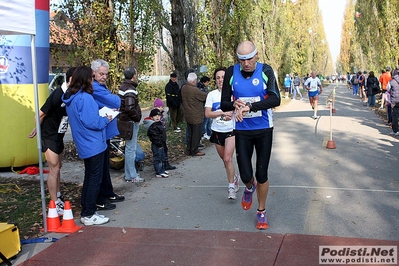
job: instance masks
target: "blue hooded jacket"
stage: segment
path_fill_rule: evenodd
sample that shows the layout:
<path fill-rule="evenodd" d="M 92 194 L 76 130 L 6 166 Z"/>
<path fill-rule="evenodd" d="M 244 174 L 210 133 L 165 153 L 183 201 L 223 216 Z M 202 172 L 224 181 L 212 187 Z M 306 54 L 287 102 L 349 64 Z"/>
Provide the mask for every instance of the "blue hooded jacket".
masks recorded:
<path fill-rule="evenodd" d="M 112 94 L 107 88 L 105 84 L 101 84 L 95 80 L 93 80 L 92 85 L 93 89 L 93 93 L 92 95 L 94 99 L 97 103 L 99 108 L 100 109 L 106 106 L 112 109 L 119 109 L 121 104 L 121 100 L 119 96 L 115 94 Z M 113 119 L 108 125 L 106 129 L 106 139 L 108 140 L 120 134 L 117 125 L 117 120 Z"/>
<path fill-rule="evenodd" d="M 107 147 L 106 140 L 106 127 L 109 123 L 108 118 L 99 116 L 99 109 L 98 105 L 91 95 L 81 90 L 75 94 L 70 95 L 66 93 L 62 96 L 62 100 L 66 105 L 66 109 L 68 116 L 73 139 L 77 149 L 79 157 L 83 159 L 87 159 L 105 151 Z"/>

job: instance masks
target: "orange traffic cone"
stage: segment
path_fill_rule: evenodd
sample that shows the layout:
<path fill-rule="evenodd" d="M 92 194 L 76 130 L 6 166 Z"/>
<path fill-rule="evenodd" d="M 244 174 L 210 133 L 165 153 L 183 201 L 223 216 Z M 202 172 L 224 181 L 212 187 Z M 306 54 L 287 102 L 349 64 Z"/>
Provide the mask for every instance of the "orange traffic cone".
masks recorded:
<path fill-rule="evenodd" d="M 46 221 L 47 221 L 47 231 L 50 232 L 56 232 L 59 228 L 61 224 L 60 223 L 60 219 L 58 214 L 56 208 L 55 202 L 52 200 L 50 200 L 48 213 Z"/>
<path fill-rule="evenodd" d="M 57 233 L 73 233 L 79 230 L 83 226 L 77 226 L 74 221 L 73 215 L 70 204 L 70 201 L 65 201 L 64 204 L 64 212 L 63 216 L 62 223 L 61 227 L 58 228 Z"/>

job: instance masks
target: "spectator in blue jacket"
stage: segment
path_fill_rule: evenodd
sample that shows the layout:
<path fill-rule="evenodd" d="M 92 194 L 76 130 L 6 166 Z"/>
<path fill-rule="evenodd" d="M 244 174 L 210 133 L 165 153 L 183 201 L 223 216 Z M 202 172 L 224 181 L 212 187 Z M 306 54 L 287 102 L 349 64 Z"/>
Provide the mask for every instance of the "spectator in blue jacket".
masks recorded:
<path fill-rule="evenodd" d="M 289 74 L 286 74 L 286 76 L 284 80 L 285 96 L 285 98 L 288 98 L 290 89 L 291 87 L 291 82 L 292 82 L 290 77 Z"/>
<path fill-rule="evenodd" d="M 79 157 L 83 159 L 85 167 L 84 181 L 82 189 L 81 202 L 82 207 L 81 214 L 81 222 L 85 225 L 95 225 L 107 223 L 110 219 L 97 213 L 96 200 L 99 192 L 103 174 L 103 164 L 106 151 L 107 153 L 106 134 L 106 127 L 112 121 L 112 116 L 102 117 L 99 115 L 98 106 L 92 95 L 93 91 L 92 84 L 92 71 L 90 67 L 82 66 L 77 68 L 73 75 L 68 89 L 62 97 L 63 102 L 65 103 L 71 129 L 72 136 L 78 152 Z"/>
<path fill-rule="evenodd" d="M 115 209 L 116 205 L 111 202 L 120 202 L 126 198 L 122 195 L 117 195 L 113 190 L 113 188 L 109 170 L 109 153 L 110 139 L 120 134 L 119 133 L 116 120 L 112 120 L 106 128 L 106 134 L 107 150 L 104 157 L 103 168 L 104 174 L 97 200 L 97 210 L 108 210 Z M 119 96 L 113 93 L 107 88 L 105 83 L 108 76 L 109 64 L 105 61 L 101 59 L 92 61 L 91 66 L 94 78 L 92 86 L 93 88 L 93 99 L 97 102 L 99 109 L 100 109 L 106 106 L 112 109 L 120 109 L 121 101 Z"/>

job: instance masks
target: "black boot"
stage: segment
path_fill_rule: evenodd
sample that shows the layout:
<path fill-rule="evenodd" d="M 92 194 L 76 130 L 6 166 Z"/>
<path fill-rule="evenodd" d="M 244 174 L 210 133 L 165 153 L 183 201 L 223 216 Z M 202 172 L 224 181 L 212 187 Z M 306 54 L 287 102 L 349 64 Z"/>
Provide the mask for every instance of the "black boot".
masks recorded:
<path fill-rule="evenodd" d="M 177 168 L 174 166 L 170 165 L 168 161 L 167 160 L 164 164 L 164 169 L 167 170 L 174 170 Z"/>

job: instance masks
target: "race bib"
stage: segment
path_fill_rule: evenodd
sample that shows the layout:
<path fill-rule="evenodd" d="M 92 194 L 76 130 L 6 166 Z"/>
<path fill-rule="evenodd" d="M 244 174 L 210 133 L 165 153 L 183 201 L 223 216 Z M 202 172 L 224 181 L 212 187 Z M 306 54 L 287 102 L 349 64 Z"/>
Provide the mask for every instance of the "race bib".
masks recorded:
<path fill-rule="evenodd" d="M 66 133 L 66 132 L 68 128 L 68 116 L 63 116 L 60 123 L 58 130 L 58 133 Z"/>
<path fill-rule="evenodd" d="M 240 97 L 239 99 L 245 102 L 251 102 L 249 103 L 259 102 L 260 100 L 260 96 L 255 96 L 257 97 Z M 256 112 L 250 112 L 246 113 L 246 115 L 242 117 L 244 118 L 262 117 L 260 116 L 262 116 L 262 112 L 263 111 L 259 110 Z"/>

